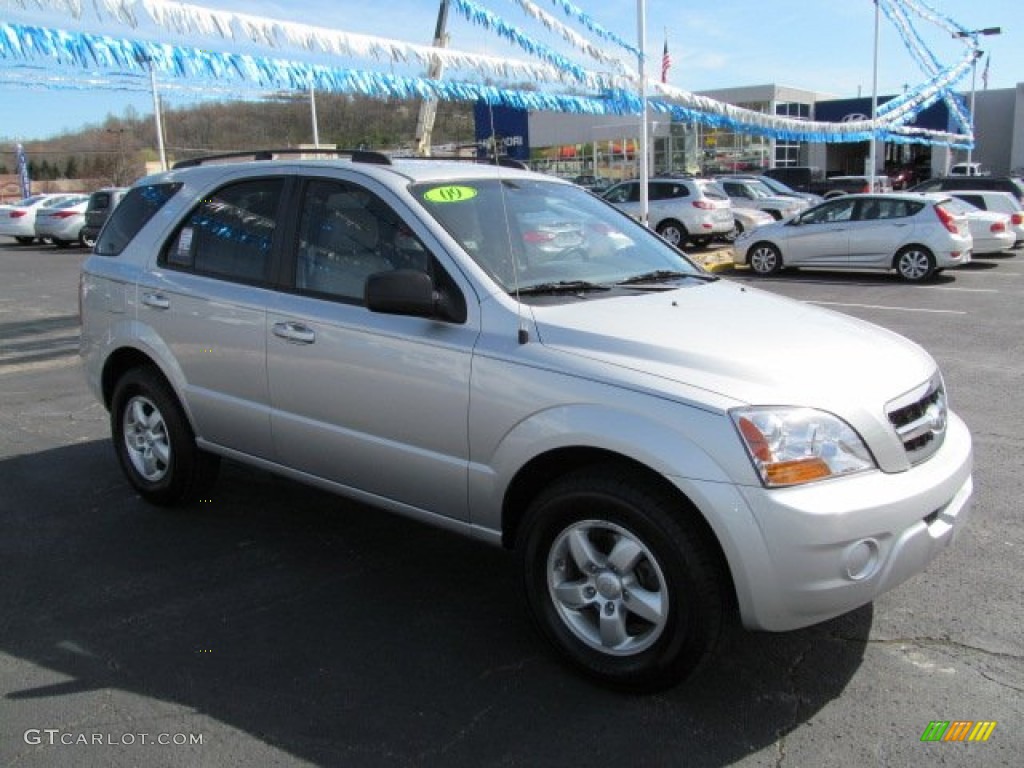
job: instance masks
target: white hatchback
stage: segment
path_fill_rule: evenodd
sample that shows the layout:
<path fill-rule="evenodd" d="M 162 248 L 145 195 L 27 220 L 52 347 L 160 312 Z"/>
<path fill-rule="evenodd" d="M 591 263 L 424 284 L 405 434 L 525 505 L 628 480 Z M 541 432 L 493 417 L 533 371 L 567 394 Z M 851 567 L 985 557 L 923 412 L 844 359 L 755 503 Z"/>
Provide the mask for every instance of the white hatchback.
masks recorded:
<path fill-rule="evenodd" d="M 999 253 L 1013 248 L 1016 242 L 1016 236 L 1010 228 L 1010 216 L 1002 213 L 984 210 L 957 197 L 946 204 L 948 209 L 952 212 L 966 217 L 973 241 L 973 254 L 986 254 Z"/>
<path fill-rule="evenodd" d="M 1018 199 L 1008 192 L 992 190 L 982 190 L 949 190 L 948 194 L 966 202 L 982 210 L 1003 213 L 1010 217 L 1009 227 L 1015 238 L 1015 245 L 1019 246 L 1024 243 L 1024 207 Z"/>
<path fill-rule="evenodd" d="M 942 269 L 969 263 L 973 244 L 966 216 L 952 210 L 949 195 L 925 195 L 910 193 L 872 194 L 849 195 L 827 201 L 796 216 L 744 234 L 736 240 L 734 263 L 749 266 L 756 275 L 772 275 L 787 267 L 806 267 L 896 270 L 904 280 L 916 282 L 928 279 Z"/>
<path fill-rule="evenodd" d="M 672 244 L 682 248 L 687 242 L 699 247 L 707 245 L 714 238 L 728 235 L 734 228 L 733 210 L 729 199 L 706 180 L 685 178 L 657 178 L 649 181 L 649 214 L 650 227 Z M 606 200 L 638 220 L 641 214 L 639 180 L 621 182 L 600 195 Z"/>

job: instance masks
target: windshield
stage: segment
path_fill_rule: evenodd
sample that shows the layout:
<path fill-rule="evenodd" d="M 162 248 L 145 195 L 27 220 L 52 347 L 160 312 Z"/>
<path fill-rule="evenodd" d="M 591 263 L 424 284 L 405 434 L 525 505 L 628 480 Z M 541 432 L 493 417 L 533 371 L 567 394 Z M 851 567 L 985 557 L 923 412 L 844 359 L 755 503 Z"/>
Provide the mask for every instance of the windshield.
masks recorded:
<path fill-rule="evenodd" d="M 617 284 L 656 272 L 666 279 L 706 274 L 669 244 L 604 201 L 574 185 L 538 180 L 517 178 L 456 181 L 413 185 L 411 192 L 446 231 L 508 293 L 550 286 L 600 286 Z"/>

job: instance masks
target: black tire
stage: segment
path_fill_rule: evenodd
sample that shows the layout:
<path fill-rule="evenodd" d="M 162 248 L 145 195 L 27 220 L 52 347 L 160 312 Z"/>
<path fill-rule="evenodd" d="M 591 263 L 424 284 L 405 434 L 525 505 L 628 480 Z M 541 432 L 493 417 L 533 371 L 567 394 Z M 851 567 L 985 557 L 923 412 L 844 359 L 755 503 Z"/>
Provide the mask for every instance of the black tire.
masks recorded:
<path fill-rule="evenodd" d="M 747 261 L 752 271 L 759 276 L 769 276 L 778 274 L 783 269 L 783 261 L 781 253 L 775 245 L 767 242 L 759 242 L 750 247 L 747 253 Z"/>
<path fill-rule="evenodd" d="M 16 242 L 23 245 L 28 245 L 33 243 L 35 239 L 34 237 L 24 236 L 15 236 Z"/>
<path fill-rule="evenodd" d="M 111 409 L 111 431 L 116 454 L 123 471 L 131 483 L 144 498 L 157 505 L 166 506 L 185 503 L 200 498 L 212 485 L 219 469 L 220 458 L 200 450 L 196 445 L 194 434 L 173 391 L 161 375 L 152 368 L 143 367 L 128 370 L 115 385 Z"/>
<path fill-rule="evenodd" d="M 679 248 L 683 248 L 689 237 L 689 235 L 684 225 L 674 220 L 669 219 L 660 223 L 657 228 L 657 233 L 664 239 L 671 244 Z"/>
<path fill-rule="evenodd" d="M 739 236 L 743 234 L 744 228 L 741 222 L 737 220 L 734 220 L 734 228 L 721 237 L 726 243 L 734 243 Z"/>
<path fill-rule="evenodd" d="M 666 689 L 689 677 L 711 653 L 719 637 L 724 609 L 723 586 L 716 550 L 692 512 L 672 496 L 643 479 L 612 466 L 578 470 L 554 482 L 532 502 L 517 540 L 528 606 L 541 633 L 570 664 L 609 687 L 638 693 Z"/>
<path fill-rule="evenodd" d="M 82 233 L 80 236 L 80 241 L 83 247 L 91 249 L 95 246 L 97 238 L 96 234 L 88 233 Z"/>
<path fill-rule="evenodd" d="M 934 256 L 928 249 L 921 246 L 911 245 L 900 250 L 896 255 L 893 262 L 893 266 L 903 280 L 910 282 L 923 282 L 933 277 L 936 273 L 936 265 Z"/>

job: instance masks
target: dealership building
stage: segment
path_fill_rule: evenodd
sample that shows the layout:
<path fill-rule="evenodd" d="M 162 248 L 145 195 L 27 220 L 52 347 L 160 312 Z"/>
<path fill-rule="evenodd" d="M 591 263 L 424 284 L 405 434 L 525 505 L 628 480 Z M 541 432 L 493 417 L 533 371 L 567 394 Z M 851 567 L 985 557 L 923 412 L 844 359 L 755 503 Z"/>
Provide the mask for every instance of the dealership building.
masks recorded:
<path fill-rule="evenodd" d="M 639 121 L 638 116 L 584 115 L 490 107 L 482 103 L 475 106 L 477 145 L 490 151 L 496 143 L 499 153 L 527 162 L 532 168 L 562 176 L 590 173 L 611 178 L 626 178 L 638 175 Z M 787 141 L 690 123 L 673 122 L 668 114 L 652 114 L 648 123 L 648 145 L 653 173 L 685 172 L 706 174 L 756 170 L 789 165 L 821 166 L 829 174 L 866 174 L 870 155 L 869 141 L 845 144 Z M 977 91 L 974 96 L 976 144 L 971 159 L 988 167 L 994 175 L 1024 171 L 1024 82 L 1013 88 Z M 871 97 L 841 98 L 780 85 L 761 85 L 700 92 L 702 96 L 759 112 L 792 118 L 838 123 L 870 117 Z M 929 175 L 943 175 L 952 163 L 966 159 L 966 152 L 945 147 L 878 141 L 876 149 L 877 173 L 898 167 L 913 167 Z M 946 102 L 939 101 L 917 115 L 912 125 L 925 129 L 958 132 Z M 879 105 L 895 97 L 879 96 Z"/>

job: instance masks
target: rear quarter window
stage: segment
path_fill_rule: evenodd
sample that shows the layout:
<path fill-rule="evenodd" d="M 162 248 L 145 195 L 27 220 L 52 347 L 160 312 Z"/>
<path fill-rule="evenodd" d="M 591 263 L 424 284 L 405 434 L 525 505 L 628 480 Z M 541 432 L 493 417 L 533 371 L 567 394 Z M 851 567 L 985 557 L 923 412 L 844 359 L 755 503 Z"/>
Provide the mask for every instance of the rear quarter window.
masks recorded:
<path fill-rule="evenodd" d="M 114 210 L 100 234 L 94 252 L 100 255 L 118 256 L 145 225 L 178 191 L 183 186 L 179 183 L 163 183 L 132 188 Z"/>

